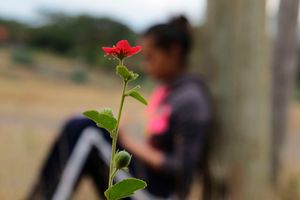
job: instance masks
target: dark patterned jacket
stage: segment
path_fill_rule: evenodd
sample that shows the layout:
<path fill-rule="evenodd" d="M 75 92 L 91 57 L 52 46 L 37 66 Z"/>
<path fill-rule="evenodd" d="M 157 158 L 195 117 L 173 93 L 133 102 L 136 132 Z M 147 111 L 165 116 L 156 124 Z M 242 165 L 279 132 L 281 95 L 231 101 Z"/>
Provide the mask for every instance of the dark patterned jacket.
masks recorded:
<path fill-rule="evenodd" d="M 165 189 L 166 194 L 175 192 L 181 197 L 185 196 L 192 181 L 192 178 L 196 170 L 201 169 L 205 161 L 205 155 L 211 128 L 213 115 L 210 96 L 205 86 L 202 81 L 189 75 L 183 75 L 171 84 L 162 87 L 158 89 L 158 96 L 155 100 L 155 95 L 151 98 L 149 108 L 150 117 L 148 127 L 148 141 L 153 147 L 162 151 L 167 155 L 163 167 L 158 171 L 154 171 L 149 168 L 148 173 L 154 183 L 155 187 L 161 187 Z"/>

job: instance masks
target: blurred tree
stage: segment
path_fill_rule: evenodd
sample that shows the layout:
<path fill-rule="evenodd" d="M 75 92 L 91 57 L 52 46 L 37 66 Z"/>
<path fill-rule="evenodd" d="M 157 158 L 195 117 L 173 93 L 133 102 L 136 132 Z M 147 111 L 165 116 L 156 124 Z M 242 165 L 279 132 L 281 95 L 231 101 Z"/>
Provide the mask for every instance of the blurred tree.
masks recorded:
<path fill-rule="evenodd" d="M 272 136 L 272 174 L 273 180 L 276 184 L 278 180 L 278 172 L 280 168 L 280 154 L 287 130 L 287 117 L 289 103 L 294 90 L 294 85 L 296 77 L 297 55 L 297 32 L 299 0 L 281 0 L 280 4 L 278 22 L 278 27 L 277 36 L 275 42 L 272 67 L 273 67 L 273 86 L 272 93 L 273 91 Z"/>
<path fill-rule="evenodd" d="M 216 106 L 217 128 L 209 165 L 211 176 L 211 190 L 205 199 L 226 199 L 241 200 L 268 199 L 266 196 L 269 189 L 270 167 L 270 108 L 271 96 L 269 52 L 269 48 L 266 30 L 266 0 L 227 0 L 223 1 L 215 0 L 209 0 L 208 5 L 206 33 L 206 37 L 208 42 L 207 59 L 210 83 Z"/>
<path fill-rule="evenodd" d="M 121 39 L 126 38 L 133 44 L 136 34 L 126 26 L 120 23 L 107 18 L 97 18 L 89 16 L 68 16 L 64 14 L 56 13 L 49 13 L 45 15 L 48 23 L 42 26 L 33 28 L 30 38 L 29 44 L 39 48 L 45 48 L 64 55 L 74 56 L 79 59 L 91 64 L 99 60 L 100 47 L 104 45 L 110 45 Z M 101 66 L 106 65 L 105 61 L 101 62 Z"/>
<path fill-rule="evenodd" d="M 30 34 L 29 33 L 30 30 L 28 25 L 12 20 L 0 19 L 0 25 L 1 27 L 6 29 L 8 34 L 8 42 L 11 44 L 16 44 L 25 43 L 27 40 Z"/>
<path fill-rule="evenodd" d="M 7 42 L 9 39 L 9 32 L 7 28 L 8 27 L 0 26 L 0 44 L 3 43 Z"/>
<path fill-rule="evenodd" d="M 33 26 L 12 20 L 0 19 L 0 27 L 2 30 L 7 30 L 9 34 L 9 38 L 7 42 L 10 44 L 16 44 L 19 46 L 27 46 L 42 50 L 49 50 L 64 56 L 72 56 L 79 60 L 90 64 L 98 63 L 102 67 L 110 66 L 109 62 L 105 59 L 99 59 L 102 52 L 100 47 L 102 46 L 114 44 L 121 39 L 125 38 L 134 45 L 137 34 L 125 25 L 119 22 L 106 18 L 98 18 L 86 15 L 78 16 L 71 16 L 60 13 L 56 13 L 43 11 L 44 24 L 37 26 Z M 136 64 L 137 59 L 133 58 L 131 62 Z"/>

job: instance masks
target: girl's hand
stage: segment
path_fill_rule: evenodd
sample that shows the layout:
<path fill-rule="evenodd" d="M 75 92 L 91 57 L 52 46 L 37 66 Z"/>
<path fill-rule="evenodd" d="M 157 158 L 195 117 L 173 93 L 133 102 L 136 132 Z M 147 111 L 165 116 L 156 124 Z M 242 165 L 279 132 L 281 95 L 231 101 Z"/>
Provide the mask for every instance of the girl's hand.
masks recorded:
<path fill-rule="evenodd" d="M 118 140 L 120 144 L 124 147 L 128 146 L 125 144 L 127 144 L 130 139 L 131 141 L 131 137 L 129 136 L 127 136 L 129 135 L 125 133 L 124 129 L 121 129 L 118 136 Z"/>
<path fill-rule="evenodd" d="M 138 143 L 140 143 L 140 141 L 133 137 L 125 131 L 124 130 L 123 128 L 119 133 L 118 140 L 122 147 L 126 150 L 133 154 L 135 154 L 135 152 L 139 151 L 138 147 L 137 146 Z"/>

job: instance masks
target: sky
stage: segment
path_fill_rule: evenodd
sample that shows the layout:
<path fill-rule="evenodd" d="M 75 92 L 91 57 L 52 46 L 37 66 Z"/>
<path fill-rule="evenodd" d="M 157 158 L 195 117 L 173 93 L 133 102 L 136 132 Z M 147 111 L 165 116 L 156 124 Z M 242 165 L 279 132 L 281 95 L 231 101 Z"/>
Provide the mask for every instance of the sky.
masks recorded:
<path fill-rule="evenodd" d="M 0 0 L 0 17 L 15 19 L 25 22 L 35 24 L 41 23 L 41 13 L 45 11 L 57 11 L 66 13 L 71 15 L 84 14 L 88 14 L 94 16 L 105 17 L 109 17 L 122 22 L 126 24 L 136 31 L 140 31 L 152 24 L 159 22 L 162 22 L 175 15 L 182 14 L 186 15 L 191 22 L 196 25 L 204 22 L 207 0 Z M 268 0 L 268 11 L 271 15 L 277 10 L 278 0 Z"/>

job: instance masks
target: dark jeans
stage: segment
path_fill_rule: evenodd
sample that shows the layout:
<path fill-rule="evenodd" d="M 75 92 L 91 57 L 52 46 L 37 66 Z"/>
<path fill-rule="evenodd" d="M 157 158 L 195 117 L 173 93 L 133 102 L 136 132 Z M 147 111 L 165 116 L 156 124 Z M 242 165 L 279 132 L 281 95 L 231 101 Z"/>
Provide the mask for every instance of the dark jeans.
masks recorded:
<path fill-rule="evenodd" d="M 95 123 L 88 119 L 82 118 L 73 118 L 64 127 L 54 144 L 46 160 L 38 177 L 37 181 L 27 199 L 30 200 L 46 200 L 50 199 L 61 200 L 69 199 L 83 176 L 87 175 L 91 177 L 96 186 L 99 197 L 103 197 L 103 193 L 107 187 L 109 170 L 108 164 L 110 153 L 110 148 L 111 139 L 108 133 L 104 130 L 96 127 Z M 129 168 L 129 173 L 125 174 L 125 176 L 132 176 L 144 179 L 147 179 L 144 172 L 143 167 L 138 160 L 133 159 Z M 155 188 L 155 185 L 151 187 L 151 180 L 150 183 L 150 188 L 157 190 L 163 190 L 163 188 Z M 118 149 L 122 150 L 123 148 L 118 144 Z M 122 174 L 121 172 L 119 179 L 123 179 Z"/>

